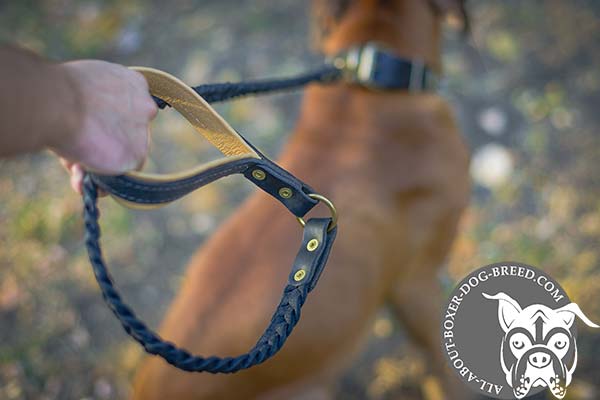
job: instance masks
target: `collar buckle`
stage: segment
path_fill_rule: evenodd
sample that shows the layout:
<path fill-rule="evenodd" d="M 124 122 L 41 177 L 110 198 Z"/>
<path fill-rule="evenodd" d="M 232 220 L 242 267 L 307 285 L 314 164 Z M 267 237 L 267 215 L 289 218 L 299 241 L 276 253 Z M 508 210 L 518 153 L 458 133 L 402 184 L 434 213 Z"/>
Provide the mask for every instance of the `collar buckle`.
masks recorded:
<path fill-rule="evenodd" d="M 372 42 L 370 42 L 362 46 L 351 47 L 348 51 L 334 57 L 331 61 L 334 66 L 339 69 L 342 73 L 349 81 L 357 83 L 367 87 L 371 87 L 373 80 L 373 73 L 375 69 L 375 61 L 377 53 L 381 50 L 378 45 Z"/>

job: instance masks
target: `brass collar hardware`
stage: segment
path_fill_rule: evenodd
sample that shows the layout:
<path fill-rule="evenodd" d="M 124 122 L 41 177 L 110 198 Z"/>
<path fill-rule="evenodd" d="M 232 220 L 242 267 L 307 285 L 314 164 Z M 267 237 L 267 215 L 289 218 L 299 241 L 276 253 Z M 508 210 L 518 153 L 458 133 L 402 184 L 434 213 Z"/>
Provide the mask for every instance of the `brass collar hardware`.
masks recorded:
<path fill-rule="evenodd" d="M 325 204 L 330 211 L 332 219 L 330 223 L 327 231 L 329 232 L 336 227 L 338 219 L 338 215 L 337 210 L 334 205 L 330 200 L 323 196 L 315 193 L 312 193 L 307 195 L 313 199 L 317 200 Z M 301 226 L 304 227 L 306 224 L 305 220 L 301 217 L 296 217 Z"/>
<path fill-rule="evenodd" d="M 347 52 L 335 56 L 330 62 L 337 68 L 341 70 L 346 79 L 367 86 L 371 80 L 375 62 L 375 55 L 379 48 L 377 44 L 370 42 L 363 46 L 358 46 L 350 48 Z"/>
<path fill-rule="evenodd" d="M 260 169 L 256 169 L 252 171 L 252 176 L 256 179 L 260 181 L 264 180 L 266 177 L 266 173 L 262 170 Z"/>
<path fill-rule="evenodd" d="M 317 239 L 313 238 L 308 242 L 306 247 L 308 251 L 312 252 L 313 251 L 317 249 L 319 245 L 319 241 Z"/>
<path fill-rule="evenodd" d="M 293 193 L 292 189 L 291 189 L 287 187 L 282 187 L 284 188 L 279 189 L 278 194 L 283 198 L 287 199 L 292 197 Z"/>
<path fill-rule="evenodd" d="M 306 271 L 303 269 L 299 269 L 294 275 L 294 280 L 297 282 L 302 281 L 306 275 Z"/>

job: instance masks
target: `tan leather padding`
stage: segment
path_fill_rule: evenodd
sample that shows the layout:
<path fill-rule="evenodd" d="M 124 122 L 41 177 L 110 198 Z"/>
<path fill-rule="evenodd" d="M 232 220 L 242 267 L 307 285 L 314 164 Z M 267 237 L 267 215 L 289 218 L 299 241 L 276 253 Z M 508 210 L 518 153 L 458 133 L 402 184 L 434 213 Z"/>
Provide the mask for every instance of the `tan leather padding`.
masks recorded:
<path fill-rule="evenodd" d="M 148 83 L 151 94 L 164 100 L 188 120 L 193 127 L 213 145 L 228 157 L 210 162 L 182 172 L 170 174 L 154 174 L 139 172 L 131 172 L 126 175 L 145 181 L 166 182 L 193 176 L 217 165 L 227 163 L 237 159 L 252 157 L 259 158 L 259 156 L 219 114 L 200 96 L 191 88 L 177 78 L 165 72 L 151 68 L 143 67 L 132 67 L 130 68 L 143 74 Z"/>

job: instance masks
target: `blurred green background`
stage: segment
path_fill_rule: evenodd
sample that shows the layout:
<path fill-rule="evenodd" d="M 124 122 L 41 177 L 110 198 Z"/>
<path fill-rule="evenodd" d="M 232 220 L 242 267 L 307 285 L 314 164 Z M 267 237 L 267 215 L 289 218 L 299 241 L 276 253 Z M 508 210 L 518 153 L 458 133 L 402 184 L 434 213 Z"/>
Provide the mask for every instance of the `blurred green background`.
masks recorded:
<path fill-rule="evenodd" d="M 597 166 L 600 161 L 600 2 L 589 0 L 481 1 L 469 3 L 474 29 L 468 40 L 448 29 L 445 62 L 447 84 L 443 93 L 454 105 L 473 153 L 472 172 L 474 184 L 471 206 L 465 215 L 443 280 L 447 288 L 471 270 L 488 263 L 503 260 L 516 260 L 539 266 L 555 277 L 592 320 L 600 321 L 600 177 Z M 142 353 L 126 336 L 101 299 L 83 250 L 80 199 L 70 191 L 65 173 L 52 155 L 41 154 L 0 162 L 0 399 L 119 399 L 127 396 L 131 375 Z M 18 43 L 55 60 L 97 57 L 129 65 L 146 65 L 169 71 L 191 84 L 256 77 L 285 76 L 318 64 L 321 59 L 310 50 L 308 5 L 300 1 L 142 0 L 10 0 L 0 2 L 0 40 Z M 253 188 L 225 179 L 157 212 L 130 212 L 108 200 L 102 201 L 104 242 L 111 268 L 126 298 L 149 324 L 156 326 L 177 289 L 184 265 L 194 250 L 243 199 Z M 419 387 L 425 368 L 422 356 L 406 340 L 400 326 L 384 310 L 374 323 L 368 349 L 338 385 L 339 399 L 420 399 Z M 275 156 L 293 126 L 302 94 L 298 93 L 237 101 L 217 107 L 229 122 L 271 156 Z M 154 126 L 154 149 L 148 168 L 158 171 L 173 171 L 212 157 L 216 154 L 173 113 L 162 113 Z M 567 399 L 600 399 L 600 335 L 583 328 L 580 333 L 580 360 Z"/>

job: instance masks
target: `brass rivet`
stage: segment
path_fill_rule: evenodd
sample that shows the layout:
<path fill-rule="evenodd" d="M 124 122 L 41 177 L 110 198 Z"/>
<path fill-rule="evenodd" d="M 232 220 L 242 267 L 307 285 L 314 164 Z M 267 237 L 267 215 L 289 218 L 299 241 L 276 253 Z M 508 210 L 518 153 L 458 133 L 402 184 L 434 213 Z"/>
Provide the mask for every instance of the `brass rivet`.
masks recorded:
<path fill-rule="evenodd" d="M 307 244 L 306 249 L 311 252 L 315 250 L 319 245 L 319 241 L 316 239 L 311 239 Z"/>
<path fill-rule="evenodd" d="M 279 195 L 283 198 L 287 198 L 285 199 L 292 197 L 293 192 L 292 189 L 291 189 L 287 187 L 282 187 L 284 188 L 279 189 Z"/>
<path fill-rule="evenodd" d="M 266 174 L 263 170 L 257 169 L 256 169 L 252 171 L 252 176 L 256 179 L 261 181 L 265 179 L 266 178 Z"/>
<path fill-rule="evenodd" d="M 294 275 L 294 279 L 297 283 L 298 282 L 302 280 L 303 280 L 306 275 L 306 271 L 303 269 L 299 269 Z"/>

